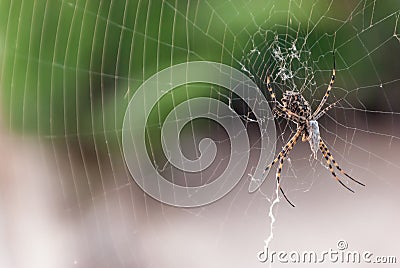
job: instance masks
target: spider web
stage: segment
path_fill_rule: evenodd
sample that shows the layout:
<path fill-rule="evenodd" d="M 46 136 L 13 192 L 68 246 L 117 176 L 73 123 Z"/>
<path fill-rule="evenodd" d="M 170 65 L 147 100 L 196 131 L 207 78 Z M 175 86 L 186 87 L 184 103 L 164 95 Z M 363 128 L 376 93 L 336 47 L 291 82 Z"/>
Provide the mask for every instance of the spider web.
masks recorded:
<path fill-rule="evenodd" d="M 399 26 L 400 6 L 398 1 L 169 1 L 0 1 L 0 24 L 1 94 L 3 122 L 2 139 L 10 143 L 3 152 L 6 173 L 2 191 L 6 193 L 2 207 L 8 220 L 3 226 L 9 242 L 1 261 L 4 266 L 27 267 L 205 267 L 239 267 L 260 265 L 256 254 L 263 249 L 265 239 L 272 250 L 314 250 L 318 252 L 334 247 L 339 239 L 345 239 L 353 250 L 368 250 L 377 255 L 396 255 L 399 249 L 397 226 L 400 220 L 395 212 L 399 200 L 397 174 L 400 170 L 398 151 L 400 147 L 399 68 L 400 43 Z M 169 163 L 161 148 L 161 127 L 171 109 L 191 98 L 206 97 L 218 100 L 237 112 L 248 132 L 250 157 L 244 177 L 229 194 L 208 206 L 186 209 L 165 205 L 145 194 L 132 179 L 124 159 L 122 140 L 122 121 L 129 101 L 141 84 L 157 72 L 180 63 L 198 60 L 213 61 L 235 67 L 250 77 L 270 100 L 264 81 L 269 74 L 278 100 L 286 90 L 300 91 L 315 110 L 328 86 L 333 67 L 334 51 L 336 64 L 336 80 L 327 104 L 338 102 L 335 107 L 319 119 L 321 134 L 335 158 L 344 170 L 368 186 L 360 187 L 344 180 L 356 191 L 355 195 L 347 192 L 332 178 L 321 154 L 314 161 L 308 143 L 298 143 L 286 160 L 282 174 L 282 185 L 296 208 L 276 199 L 275 168 L 256 193 L 249 194 L 248 189 L 261 149 L 260 140 L 264 134 L 258 127 L 251 110 L 238 96 L 219 86 L 198 83 L 179 87 L 163 97 L 152 110 L 146 129 L 146 146 L 155 168 L 167 179 L 178 185 L 197 186 L 209 183 L 216 179 L 229 164 L 231 138 L 217 123 L 190 115 L 193 120 L 183 128 L 180 139 L 182 151 L 190 159 L 199 158 L 199 141 L 210 136 L 218 148 L 215 160 L 206 170 L 193 174 L 184 173 Z M 280 118 L 276 120 L 278 152 L 295 132 L 295 125 Z M 5 187 L 9 180 L 14 182 L 10 188 Z M 27 245 L 26 240 L 38 242 Z"/>

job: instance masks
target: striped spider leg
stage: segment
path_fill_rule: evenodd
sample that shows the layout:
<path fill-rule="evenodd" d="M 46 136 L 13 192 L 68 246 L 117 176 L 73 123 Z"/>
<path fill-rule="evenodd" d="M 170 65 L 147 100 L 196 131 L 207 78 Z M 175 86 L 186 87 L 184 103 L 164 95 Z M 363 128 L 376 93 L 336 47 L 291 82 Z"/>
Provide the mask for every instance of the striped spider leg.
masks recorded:
<path fill-rule="evenodd" d="M 279 188 L 282 194 L 287 201 L 291 206 L 295 207 L 293 203 L 289 200 L 280 185 L 280 181 L 281 173 L 284 161 L 290 152 L 293 148 L 301 134 L 301 130 L 299 128 L 296 133 L 283 148 L 281 151 L 273 161 L 265 168 L 264 173 L 268 171 L 275 163 L 279 161 L 279 166 L 276 174 L 276 178 L 278 185 Z"/>
<path fill-rule="evenodd" d="M 333 169 L 332 164 L 336 167 L 337 170 L 350 179 L 360 185 L 365 186 L 363 183 L 353 178 L 345 172 L 341 168 L 335 160 L 333 156 L 330 152 L 328 148 L 325 144 L 321 137 L 319 142 L 320 146 L 320 149 L 329 167 L 329 169 L 333 177 L 344 187 L 350 191 L 354 193 L 354 190 L 347 186 L 338 178 Z"/>
<path fill-rule="evenodd" d="M 321 110 L 326 102 L 329 96 L 336 78 L 336 69 L 335 56 L 333 51 L 333 69 L 331 79 L 326 92 L 323 98 L 317 108 L 314 112 L 312 116 L 314 118 L 318 115 Z"/>

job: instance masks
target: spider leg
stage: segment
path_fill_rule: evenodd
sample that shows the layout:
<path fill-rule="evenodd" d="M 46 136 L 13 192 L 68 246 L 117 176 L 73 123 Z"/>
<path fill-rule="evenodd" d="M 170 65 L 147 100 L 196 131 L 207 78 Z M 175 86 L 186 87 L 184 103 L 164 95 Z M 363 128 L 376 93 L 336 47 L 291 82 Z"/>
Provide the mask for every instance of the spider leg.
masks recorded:
<path fill-rule="evenodd" d="M 301 133 L 301 129 L 299 129 L 296 133 L 285 146 L 283 149 L 270 165 L 268 165 L 265 171 L 266 171 L 273 166 L 272 165 L 278 161 L 280 161 L 276 175 L 278 186 L 282 194 L 288 203 L 293 207 L 295 207 L 295 206 L 288 198 L 283 190 L 280 185 L 280 181 L 281 173 L 284 161 L 285 160 L 287 156 L 293 148 L 297 141 Z"/>
<path fill-rule="evenodd" d="M 276 106 L 274 110 L 274 111 L 276 115 L 290 121 L 296 122 L 294 123 L 298 124 L 302 123 L 306 120 L 305 119 L 304 117 L 301 117 L 293 113 L 285 108 L 284 110 L 281 108 L 277 106 Z"/>
<path fill-rule="evenodd" d="M 319 114 L 319 113 L 326 102 L 330 94 L 330 92 L 335 81 L 336 69 L 335 60 L 335 56 L 333 51 L 333 58 L 334 64 L 331 79 L 326 92 L 324 96 L 319 105 L 313 114 L 313 118 L 315 118 L 316 115 Z"/>
<path fill-rule="evenodd" d="M 279 109 L 275 107 L 275 109 L 273 109 L 274 114 L 279 117 L 281 117 L 288 120 L 291 120 L 291 118 L 285 113 Z"/>
<path fill-rule="evenodd" d="M 288 203 L 293 207 L 295 207 L 295 206 L 288 198 L 283 190 L 280 185 L 280 178 L 283 165 L 285 159 L 287 155 L 290 151 L 290 149 L 288 152 L 284 154 L 284 155 L 280 160 L 280 161 L 276 177 L 278 185 L 279 188 L 282 194 Z"/>
<path fill-rule="evenodd" d="M 279 108 L 283 107 L 276 98 L 276 95 L 272 88 L 270 81 L 270 76 L 268 75 L 266 79 L 266 83 L 267 89 L 269 93 L 274 104 L 273 110 L 280 116 L 284 117 L 286 114 L 280 109 Z M 285 118 L 289 119 L 290 118 L 286 117 Z"/>
<path fill-rule="evenodd" d="M 333 156 L 330 152 L 328 148 L 325 143 L 324 143 L 322 139 L 320 139 L 320 147 L 321 145 L 326 154 L 330 159 L 330 160 L 337 169 L 344 175 L 353 181 L 363 186 L 366 186 L 363 183 L 353 178 L 341 169 L 337 162 L 335 160 Z"/>
<path fill-rule="evenodd" d="M 341 100 L 341 99 L 331 104 L 324 109 L 316 115 L 315 119 L 313 120 L 317 120 L 321 117 L 327 112 L 338 104 Z"/>
<path fill-rule="evenodd" d="M 320 149 L 324 156 L 329 167 L 329 169 L 334 178 L 344 187 L 348 190 L 354 193 L 354 190 L 353 190 L 347 186 L 340 180 L 335 173 L 331 164 L 331 161 L 327 154 L 327 153 L 324 149 L 324 148 L 320 142 Z"/>
<path fill-rule="evenodd" d="M 264 173 L 270 169 L 273 165 L 281 159 L 281 158 L 286 156 L 296 143 L 298 138 L 299 138 L 301 132 L 300 128 L 284 147 L 274 160 L 266 167 Z"/>
<path fill-rule="evenodd" d="M 277 104 L 279 105 L 281 104 L 277 101 L 275 93 L 272 88 L 272 87 L 270 83 L 270 77 L 268 74 L 266 81 L 267 88 L 270 94 L 271 98 L 275 105 Z"/>

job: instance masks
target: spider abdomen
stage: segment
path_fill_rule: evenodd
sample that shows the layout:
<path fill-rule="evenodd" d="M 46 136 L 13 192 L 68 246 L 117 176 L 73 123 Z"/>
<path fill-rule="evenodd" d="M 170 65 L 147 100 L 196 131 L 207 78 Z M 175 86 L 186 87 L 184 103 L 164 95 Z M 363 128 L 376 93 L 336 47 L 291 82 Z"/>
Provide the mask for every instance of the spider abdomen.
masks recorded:
<path fill-rule="evenodd" d="M 282 100 L 281 100 L 284 107 L 288 109 L 291 112 L 297 115 L 302 117 L 309 118 L 311 115 L 311 111 L 310 106 L 306 99 L 299 93 L 301 92 L 290 91 L 286 91 L 283 95 Z"/>

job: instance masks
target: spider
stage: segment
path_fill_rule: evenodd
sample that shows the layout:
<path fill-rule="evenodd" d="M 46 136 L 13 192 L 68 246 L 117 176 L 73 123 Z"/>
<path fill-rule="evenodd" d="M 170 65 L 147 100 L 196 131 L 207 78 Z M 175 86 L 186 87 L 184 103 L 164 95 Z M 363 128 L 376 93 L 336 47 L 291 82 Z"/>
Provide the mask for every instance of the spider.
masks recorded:
<path fill-rule="evenodd" d="M 288 91 L 284 92 L 280 103 L 277 99 L 270 82 L 270 76 L 267 74 L 266 85 L 271 97 L 274 107 L 273 109 L 276 115 L 295 123 L 297 127 L 296 132 L 290 139 L 273 161 L 266 168 L 264 172 L 268 171 L 275 163 L 279 161 L 279 165 L 276 175 L 278 186 L 283 196 L 292 207 L 295 207 L 293 203 L 289 200 L 280 185 L 280 181 L 281 173 L 284 161 L 297 142 L 300 136 L 302 136 L 302 141 L 304 142 L 308 141 L 315 159 L 317 159 L 317 153 L 319 149 L 324 157 L 327 163 L 332 176 L 344 187 L 348 190 L 354 193 L 354 191 L 342 182 L 342 180 L 335 174 L 332 164 L 341 173 L 353 181 L 363 186 L 366 185 L 348 175 L 339 165 L 320 136 L 319 126 L 317 120 L 328 111 L 335 106 L 337 102 L 331 104 L 323 109 L 331 91 L 335 80 L 336 69 L 335 64 L 335 58 L 333 54 L 333 69 L 331 79 L 325 94 L 315 111 L 313 113 L 307 100 L 302 96 L 300 92 L 292 91 Z"/>

